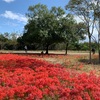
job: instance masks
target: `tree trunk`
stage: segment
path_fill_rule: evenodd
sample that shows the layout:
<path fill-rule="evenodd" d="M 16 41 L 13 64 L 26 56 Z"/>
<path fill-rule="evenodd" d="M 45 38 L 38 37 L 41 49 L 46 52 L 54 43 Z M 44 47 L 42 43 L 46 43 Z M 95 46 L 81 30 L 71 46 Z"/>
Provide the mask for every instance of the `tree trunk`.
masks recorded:
<path fill-rule="evenodd" d="M 99 65 L 100 63 L 100 17 L 99 19 L 99 27 L 98 40 L 98 48 L 99 60 Z"/>
<path fill-rule="evenodd" d="M 89 34 L 89 63 L 91 63 L 91 36 Z"/>
<path fill-rule="evenodd" d="M 46 45 L 46 54 L 48 54 L 48 49 L 49 45 Z"/>
<path fill-rule="evenodd" d="M 65 54 L 67 55 L 68 51 L 67 53 L 68 49 L 68 42 L 66 45 L 66 50 Z"/>

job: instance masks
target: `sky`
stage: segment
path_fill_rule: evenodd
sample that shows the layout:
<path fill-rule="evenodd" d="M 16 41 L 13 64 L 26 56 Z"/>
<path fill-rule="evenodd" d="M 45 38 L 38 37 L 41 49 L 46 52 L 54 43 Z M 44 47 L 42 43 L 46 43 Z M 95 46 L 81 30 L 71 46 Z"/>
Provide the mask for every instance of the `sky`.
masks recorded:
<path fill-rule="evenodd" d="M 28 10 L 29 6 L 35 5 L 39 3 L 44 4 L 49 8 L 51 8 L 53 6 L 59 7 L 59 6 L 63 8 L 65 8 L 65 6 L 68 2 L 70 0 L 0 0 L 0 33 L 6 33 L 4 32 L 13 33 L 11 32 L 23 33 L 24 29 L 24 27 L 27 23 L 27 19 L 25 15 L 27 12 L 28 14 Z"/>
<path fill-rule="evenodd" d="M 46 5 L 49 9 L 54 6 L 59 7 L 63 7 L 61 8 L 65 9 L 65 6 L 68 4 L 69 0 L 0 0 L 0 33 L 2 33 L 2 34 L 6 32 L 11 33 L 15 32 L 19 34 L 23 34 L 24 28 L 24 27 L 27 23 L 26 13 L 28 13 L 28 9 L 30 5 L 31 6 L 38 4 L 38 3 Z M 95 29 L 94 34 L 94 35 L 97 39 L 98 35 L 97 37 L 97 32 Z M 74 18 L 78 21 L 76 22 L 78 22 L 82 21 L 77 17 Z M 86 38 L 86 41 L 88 41 L 88 38 Z"/>

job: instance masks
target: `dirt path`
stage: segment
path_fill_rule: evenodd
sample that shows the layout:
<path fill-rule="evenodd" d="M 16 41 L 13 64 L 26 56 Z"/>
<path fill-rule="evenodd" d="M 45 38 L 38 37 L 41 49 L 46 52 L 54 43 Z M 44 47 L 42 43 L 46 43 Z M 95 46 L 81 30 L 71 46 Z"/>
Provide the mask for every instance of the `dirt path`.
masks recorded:
<path fill-rule="evenodd" d="M 25 53 L 25 51 L 23 50 L 0 50 L 0 53 Z M 80 55 L 84 55 L 89 54 L 88 51 L 68 51 L 68 54 L 73 55 L 74 54 L 75 55 L 79 54 Z M 49 54 L 65 54 L 65 51 L 63 50 L 49 50 Z M 36 53 L 40 54 L 42 50 L 36 50 L 38 51 L 33 50 L 35 51 L 27 51 L 28 54 L 35 54 Z M 44 52 L 45 54 L 45 51 Z"/>

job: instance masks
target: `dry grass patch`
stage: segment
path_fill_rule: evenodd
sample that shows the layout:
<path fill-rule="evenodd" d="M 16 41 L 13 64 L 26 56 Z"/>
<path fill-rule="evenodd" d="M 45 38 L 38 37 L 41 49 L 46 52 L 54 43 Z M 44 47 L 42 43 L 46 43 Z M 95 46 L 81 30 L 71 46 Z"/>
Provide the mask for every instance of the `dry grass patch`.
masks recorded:
<path fill-rule="evenodd" d="M 58 54 L 60 55 L 54 54 L 49 55 L 51 54 L 47 55 L 43 55 L 43 58 L 40 54 L 40 56 L 36 55 L 38 56 L 34 55 L 36 56 L 33 55 L 32 57 L 39 59 L 41 59 L 49 62 L 54 64 L 58 64 L 56 63 L 63 65 L 61 66 L 68 68 L 66 69 L 74 70 L 81 73 L 83 72 L 90 73 L 91 71 L 97 73 L 95 74 L 100 75 L 100 64 L 98 64 L 98 55 L 92 55 L 92 64 L 87 63 L 89 62 L 88 57 L 88 55 L 86 54 L 81 54 L 83 55 L 79 54 L 73 54 L 65 55 L 61 54 L 63 55 Z"/>

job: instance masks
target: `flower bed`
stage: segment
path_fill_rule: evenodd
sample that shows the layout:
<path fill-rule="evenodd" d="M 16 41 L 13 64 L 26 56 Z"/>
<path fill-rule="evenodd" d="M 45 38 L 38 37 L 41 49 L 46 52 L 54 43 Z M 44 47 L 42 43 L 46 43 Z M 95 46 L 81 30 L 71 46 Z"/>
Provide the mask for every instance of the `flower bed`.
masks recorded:
<path fill-rule="evenodd" d="M 41 60 L 33 59 L 29 57 L 16 55 L 9 54 L 3 55 L 4 54 L 0 55 L 0 100 L 100 100 L 100 77 L 95 76 L 92 72 L 88 75 L 84 73 L 80 74 L 73 72 L 68 71 L 64 68 L 61 66 L 56 64 L 54 65 Z"/>

